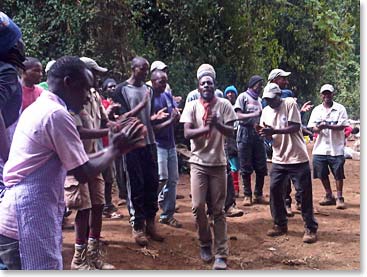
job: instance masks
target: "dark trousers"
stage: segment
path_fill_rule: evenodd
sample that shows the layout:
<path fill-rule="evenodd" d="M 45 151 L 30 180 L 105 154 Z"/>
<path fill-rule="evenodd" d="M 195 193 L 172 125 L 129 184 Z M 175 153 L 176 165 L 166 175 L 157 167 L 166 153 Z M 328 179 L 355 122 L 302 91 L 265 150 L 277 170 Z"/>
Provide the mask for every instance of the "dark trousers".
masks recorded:
<path fill-rule="evenodd" d="M 123 169 L 123 162 L 122 157 L 119 157 L 115 159 L 116 176 L 116 180 L 118 188 L 118 193 L 119 199 L 125 199 L 127 198 L 126 179 L 125 173 Z"/>
<path fill-rule="evenodd" d="M 227 166 L 227 193 L 225 201 L 225 211 L 227 211 L 235 202 L 236 201 L 235 192 L 233 180 L 229 166 Z"/>
<path fill-rule="evenodd" d="M 318 223 L 314 217 L 313 208 L 311 173 L 310 169 L 309 162 L 297 164 L 279 164 L 273 163 L 270 175 L 270 208 L 274 223 L 279 226 L 283 226 L 287 225 L 287 219 L 285 207 L 285 201 L 284 192 L 285 180 L 288 176 L 295 180 L 294 184 L 297 192 L 299 193 L 301 202 L 301 209 L 302 217 L 305 223 L 305 227 L 312 231 L 316 231 L 318 227 Z"/>
<path fill-rule="evenodd" d="M 2 235 L 0 235 L 0 266 L 2 267 L 6 267 L 2 269 L 15 270 L 21 270 L 21 264 L 19 248 L 19 241 Z"/>
<path fill-rule="evenodd" d="M 144 228 L 145 220 L 148 219 L 154 218 L 158 209 L 158 193 L 157 193 L 159 182 L 157 156 L 157 150 L 155 144 L 152 144 L 132 151 L 126 155 L 127 177 L 126 185 L 128 194 L 128 201 L 127 201 L 130 217 L 130 221 L 134 229 L 136 230 Z"/>
<path fill-rule="evenodd" d="M 295 180 L 288 177 L 286 181 L 285 188 L 285 204 L 290 207 L 292 203 L 292 199 L 291 194 L 292 190 L 291 183 L 293 183 L 296 188 L 295 181 Z M 300 195 L 298 191 L 296 191 L 295 196 L 296 203 L 301 203 L 301 199 Z"/>

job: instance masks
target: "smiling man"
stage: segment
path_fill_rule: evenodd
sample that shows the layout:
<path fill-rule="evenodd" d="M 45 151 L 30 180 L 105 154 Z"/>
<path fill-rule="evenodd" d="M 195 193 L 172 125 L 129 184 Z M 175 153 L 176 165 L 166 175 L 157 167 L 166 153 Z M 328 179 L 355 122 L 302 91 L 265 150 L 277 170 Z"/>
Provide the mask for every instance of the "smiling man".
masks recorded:
<path fill-rule="evenodd" d="M 323 206 L 328 205 L 336 205 L 337 209 L 346 209 L 342 192 L 343 194 L 344 165 L 345 161 L 344 154 L 344 146 L 345 140 L 344 129 L 348 124 L 347 119 L 348 119 L 346 110 L 344 106 L 333 101 L 334 93 L 334 88 L 331 84 L 326 84 L 321 87 L 320 92 L 322 103 L 313 110 L 309 120 L 308 127 L 311 127 L 318 135 L 313 148 L 313 177 L 320 179 L 324 187 L 326 194 L 323 200 L 318 203 Z M 336 183 L 337 199 L 333 195 L 328 175 L 330 167 Z"/>
<path fill-rule="evenodd" d="M 198 90 L 201 98 L 187 103 L 181 117 L 180 122 L 184 124 L 184 132 L 185 138 L 191 140 L 191 157 L 189 161 L 191 165 L 190 173 L 191 178 L 192 209 L 197 225 L 199 238 L 201 251 L 200 250 L 201 259 L 205 262 L 211 262 L 212 258 L 212 237 L 205 208 L 206 203 L 214 216 L 214 245 L 215 261 L 212 269 L 227 269 L 226 265 L 228 253 L 226 218 L 224 212 L 224 203 L 226 196 L 226 188 L 227 184 L 226 171 L 226 165 L 227 163 L 224 151 L 224 137 L 233 135 L 233 121 L 237 118 L 229 101 L 215 96 L 215 80 L 213 74 L 209 73 L 201 75 L 198 81 Z"/>

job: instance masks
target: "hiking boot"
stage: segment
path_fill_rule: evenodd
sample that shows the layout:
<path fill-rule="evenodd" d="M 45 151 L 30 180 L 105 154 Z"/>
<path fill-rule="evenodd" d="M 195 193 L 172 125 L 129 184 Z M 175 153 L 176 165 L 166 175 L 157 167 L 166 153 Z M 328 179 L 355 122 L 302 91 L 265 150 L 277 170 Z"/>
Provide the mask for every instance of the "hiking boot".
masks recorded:
<path fill-rule="evenodd" d="M 274 237 L 283 235 L 287 234 L 288 230 L 287 225 L 283 226 L 273 225 L 272 229 L 268 230 L 267 232 L 267 236 Z"/>
<path fill-rule="evenodd" d="M 253 203 L 256 204 L 261 204 L 266 205 L 270 203 L 265 199 L 265 197 L 263 196 L 255 196 L 253 200 Z"/>
<path fill-rule="evenodd" d="M 311 231 L 310 229 L 306 228 L 305 231 L 303 238 L 303 242 L 306 243 L 313 243 L 317 241 L 317 235 L 316 231 Z"/>
<path fill-rule="evenodd" d="M 96 269 L 103 270 L 110 270 L 117 269 L 112 265 L 103 261 L 103 257 L 106 255 L 106 251 L 103 251 L 102 246 L 98 240 L 94 239 L 89 239 L 88 242 L 88 256 L 91 264 L 95 266 Z"/>
<path fill-rule="evenodd" d="M 301 207 L 302 207 L 300 202 L 297 202 L 296 205 L 296 210 L 301 211 Z"/>
<path fill-rule="evenodd" d="M 147 246 L 148 244 L 148 240 L 144 231 L 141 229 L 135 230 L 133 227 L 132 231 L 132 235 L 136 243 L 140 246 Z"/>
<path fill-rule="evenodd" d="M 233 205 L 229 207 L 225 214 L 228 217 L 240 217 L 244 215 L 244 214 L 243 210 L 239 209 L 234 205 L 236 204 L 233 204 Z"/>
<path fill-rule="evenodd" d="M 289 217 L 293 217 L 294 215 L 293 211 L 292 210 L 290 205 L 288 205 L 290 206 L 286 205 L 286 216 Z"/>
<path fill-rule="evenodd" d="M 161 218 L 159 219 L 159 223 L 165 224 L 176 228 L 182 228 L 182 224 L 178 222 L 175 218 L 171 217 L 173 218 Z"/>
<path fill-rule="evenodd" d="M 206 263 L 210 263 L 211 262 L 213 258 L 212 254 L 211 247 L 207 246 L 209 247 L 200 247 L 200 256 L 202 260 Z"/>
<path fill-rule="evenodd" d="M 97 269 L 95 267 L 90 261 L 87 255 L 87 246 L 85 245 L 81 246 L 75 246 L 75 250 L 71 264 L 71 270 L 93 270 Z"/>
<path fill-rule="evenodd" d="M 149 235 L 152 240 L 162 242 L 164 239 L 164 237 L 158 233 L 157 232 L 154 218 L 151 218 L 146 220 L 146 234 Z"/>
<path fill-rule="evenodd" d="M 336 200 L 334 196 L 325 196 L 323 200 L 319 202 L 319 205 L 323 206 L 327 206 L 336 205 Z"/>
<path fill-rule="evenodd" d="M 213 270 L 225 270 L 227 269 L 227 265 L 226 260 L 225 258 L 216 258 L 213 265 Z"/>
<path fill-rule="evenodd" d="M 250 196 L 245 196 L 243 202 L 243 206 L 251 206 L 252 204 L 252 197 Z"/>
<path fill-rule="evenodd" d="M 340 197 L 336 199 L 336 209 L 346 209 L 346 206 L 344 202 L 344 197 Z"/>

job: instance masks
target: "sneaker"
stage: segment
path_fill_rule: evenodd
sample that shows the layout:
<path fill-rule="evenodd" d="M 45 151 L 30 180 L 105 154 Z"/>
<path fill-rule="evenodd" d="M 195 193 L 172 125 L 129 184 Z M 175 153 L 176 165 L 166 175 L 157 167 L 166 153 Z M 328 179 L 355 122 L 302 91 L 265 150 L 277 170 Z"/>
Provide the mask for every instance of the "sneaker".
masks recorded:
<path fill-rule="evenodd" d="M 266 205 L 270 203 L 265 199 L 265 197 L 263 196 L 255 196 L 253 200 L 253 203 L 256 204 L 261 204 Z"/>
<path fill-rule="evenodd" d="M 206 263 L 210 263 L 211 262 L 213 258 L 211 250 L 211 247 L 200 247 L 200 256 L 202 260 Z"/>
<path fill-rule="evenodd" d="M 297 202 L 296 205 L 296 210 L 301 211 L 301 206 L 302 208 L 301 203 Z"/>
<path fill-rule="evenodd" d="M 336 200 L 334 196 L 325 196 L 323 200 L 319 202 L 319 205 L 324 206 L 336 205 Z"/>
<path fill-rule="evenodd" d="M 225 258 L 216 258 L 213 265 L 213 270 L 225 270 L 227 269 L 227 265 L 226 260 Z"/>
<path fill-rule="evenodd" d="M 106 250 L 105 252 L 104 250 L 101 243 L 97 240 L 93 239 L 89 239 L 88 242 L 88 257 L 90 261 L 91 264 L 95 266 L 96 269 L 103 270 L 111 270 L 116 269 L 114 266 L 102 260 L 106 254 Z"/>
<path fill-rule="evenodd" d="M 151 239 L 155 241 L 162 242 L 164 241 L 164 237 L 157 232 L 157 228 L 156 227 L 154 218 L 148 218 L 150 219 L 146 219 L 146 233 Z"/>
<path fill-rule="evenodd" d="M 291 206 L 286 205 L 286 216 L 289 217 L 293 217 L 294 215 L 293 210 L 292 212 Z"/>
<path fill-rule="evenodd" d="M 288 230 L 287 225 L 283 226 L 273 225 L 272 229 L 268 230 L 267 232 L 267 236 L 274 237 L 283 235 L 287 234 Z"/>
<path fill-rule="evenodd" d="M 87 247 L 86 245 L 78 247 L 79 246 L 75 246 L 75 249 L 71 264 L 71 270 L 93 270 L 97 269 L 95 267 L 90 261 L 87 255 Z"/>
<path fill-rule="evenodd" d="M 159 223 L 165 224 L 176 228 L 182 228 L 182 224 L 178 222 L 175 218 L 171 217 L 173 218 L 161 218 L 159 219 Z"/>
<path fill-rule="evenodd" d="M 340 197 L 336 199 L 336 209 L 346 209 L 346 206 L 344 202 L 344 197 Z"/>
<path fill-rule="evenodd" d="M 244 214 L 243 210 L 239 209 L 235 206 L 235 204 L 231 205 L 233 206 L 230 206 L 226 212 L 226 216 L 229 217 L 240 217 L 244 215 Z"/>
<path fill-rule="evenodd" d="M 243 202 L 243 206 L 251 206 L 252 204 L 252 197 L 250 196 L 245 196 Z"/>
<path fill-rule="evenodd" d="M 136 243 L 140 246 L 147 246 L 148 244 L 148 240 L 145 233 L 142 229 L 137 229 L 139 230 L 132 229 L 132 235 Z"/>
<path fill-rule="evenodd" d="M 310 229 L 306 228 L 305 231 L 303 238 L 303 242 L 306 243 L 313 243 L 317 241 L 317 235 L 316 231 L 311 231 Z"/>

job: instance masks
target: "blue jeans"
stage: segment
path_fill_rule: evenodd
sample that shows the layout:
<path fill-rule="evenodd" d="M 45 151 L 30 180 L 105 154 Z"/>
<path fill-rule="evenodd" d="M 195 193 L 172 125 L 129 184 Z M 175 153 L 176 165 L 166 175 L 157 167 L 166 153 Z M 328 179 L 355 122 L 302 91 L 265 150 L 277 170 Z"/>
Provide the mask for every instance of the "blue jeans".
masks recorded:
<path fill-rule="evenodd" d="M 2 235 L 0 235 L 0 268 L 3 269 L 14 270 L 21 270 L 21 263 L 19 249 L 19 241 Z M 1 268 L 3 266 L 6 268 Z"/>
<path fill-rule="evenodd" d="M 158 196 L 158 202 L 162 210 L 160 218 L 164 219 L 168 219 L 173 217 L 175 211 L 176 199 L 176 189 L 177 183 L 179 179 L 178 166 L 177 152 L 175 147 L 168 149 L 157 147 L 158 168 L 159 174 L 159 180 L 165 182 L 163 187 Z"/>

